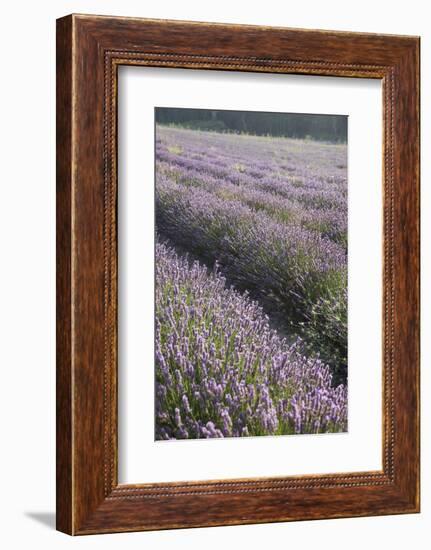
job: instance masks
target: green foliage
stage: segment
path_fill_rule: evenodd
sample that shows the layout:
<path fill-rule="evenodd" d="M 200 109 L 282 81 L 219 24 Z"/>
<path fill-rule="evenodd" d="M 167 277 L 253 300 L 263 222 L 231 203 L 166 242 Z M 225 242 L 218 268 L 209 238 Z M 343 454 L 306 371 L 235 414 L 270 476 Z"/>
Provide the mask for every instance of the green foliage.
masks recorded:
<path fill-rule="evenodd" d="M 318 348 L 322 359 L 332 367 L 335 384 L 346 382 L 347 374 L 347 340 L 346 340 L 348 317 L 347 310 L 347 297 L 342 297 L 343 293 L 347 294 L 347 289 L 338 288 L 333 290 L 326 288 L 326 296 L 322 297 L 314 303 L 310 303 L 310 306 L 307 320 L 303 324 L 303 335 L 308 345 L 308 351 Z"/>
<path fill-rule="evenodd" d="M 335 143 L 347 143 L 347 117 L 338 115 L 325 115 L 290 113 L 280 113 L 245 111 L 171 108 L 156 108 L 156 123 L 161 124 L 167 124 L 195 130 L 200 130 L 220 132 L 231 132 L 241 134 L 246 134 L 291 137 L 299 139 L 310 139 Z"/>
<path fill-rule="evenodd" d="M 221 132 L 229 130 L 223 122 L 224 121 L 216 120 L 192 120 L 190 121 L 181 123 L 178 125 L 184 128 L 193 130 L 210 131 Z"/>

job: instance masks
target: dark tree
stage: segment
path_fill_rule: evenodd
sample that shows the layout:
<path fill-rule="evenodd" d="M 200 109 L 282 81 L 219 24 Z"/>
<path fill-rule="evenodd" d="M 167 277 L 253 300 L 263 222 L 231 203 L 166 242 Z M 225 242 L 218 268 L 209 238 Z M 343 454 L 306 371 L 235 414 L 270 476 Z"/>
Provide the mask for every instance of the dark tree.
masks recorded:
<path fill-rule="evenodd" d="M 211 110 L 202 109 L 162 108 L 157 107 L 155 111 L 156 122 L 160 124 L 170 124 L 193 129 L 209 130 L 221 132 L 231 132 L 299 138 L 308 138 L 325 141 L 336 142 L 347 142 L 347 116 L 341 115 L 331 115 L 257 112 L 249 111 Z"/>

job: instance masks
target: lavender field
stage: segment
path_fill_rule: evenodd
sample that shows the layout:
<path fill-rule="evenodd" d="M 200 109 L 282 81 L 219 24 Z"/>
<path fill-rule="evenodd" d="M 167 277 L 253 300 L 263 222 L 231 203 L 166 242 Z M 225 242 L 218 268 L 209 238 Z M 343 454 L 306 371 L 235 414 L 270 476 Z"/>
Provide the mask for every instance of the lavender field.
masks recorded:
<path fill-rule="evenodd" d="M 156 125 L 156 418 L 155 427 L 156 439 L 178 439 L 338 432 L 347 431 L 347 145 L 343 143 L 198 130 Z"/>

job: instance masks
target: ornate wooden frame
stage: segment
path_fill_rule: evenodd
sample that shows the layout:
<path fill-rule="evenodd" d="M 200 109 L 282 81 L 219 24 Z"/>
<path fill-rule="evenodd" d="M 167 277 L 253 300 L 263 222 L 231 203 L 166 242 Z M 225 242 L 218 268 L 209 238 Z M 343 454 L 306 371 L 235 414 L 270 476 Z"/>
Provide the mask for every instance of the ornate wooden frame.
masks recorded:
<path fill-rule="evenodd" d="M 108 17 L 73 15 L 57 20 L 57 529 L 70 534 L 79 534 L 388 514 L 419 512 L 419 38 L 413 37 Z M 377 78 L 383 81 L 384 146 L 383 387 L 383 471 L 270 478 L 131 485 L 117 484 L 117 343 L 116 160 L 116 114 L 117 67 L 124 64 L 147 66 Z"/>

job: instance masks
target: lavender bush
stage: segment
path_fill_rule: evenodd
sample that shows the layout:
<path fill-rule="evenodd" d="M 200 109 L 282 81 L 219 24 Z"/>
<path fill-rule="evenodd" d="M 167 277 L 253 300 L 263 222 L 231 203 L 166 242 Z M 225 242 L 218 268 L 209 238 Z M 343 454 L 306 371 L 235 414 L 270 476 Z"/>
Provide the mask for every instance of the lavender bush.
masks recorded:
<path fill-rule="evenodd" d="M 347 202 L 346 147 L 307 141 L 222 134 L 157 127 L 156 158 L 156 218 L 159 232 L 209 266 L 217 262 L 221 272 L 237 289 L 249 291 L 282 327 L 282 331 L 304 336 L 304 345 L 310 354 L 319 355 L 330 365 L 337 381 L 345 381 L 347 368 Z"/>
<path fill-rule="evenodd" d="M 225 279 L 215 270 L 211 273 L 196 261 L 192 263 L 184 256 L 180 257 L 172 248 L 162 243 L 156 243 L 156 439 L 206 438 L 311 433 L 339 432 L 347 430 L 347 391 L 344 385 L 333 387 L 329 368 L 318 359 L 302 356 L 300 340 L 290 344 L 270 328 L 267 317 L 256 302 L 232 288 L 227 288 Z"/>

